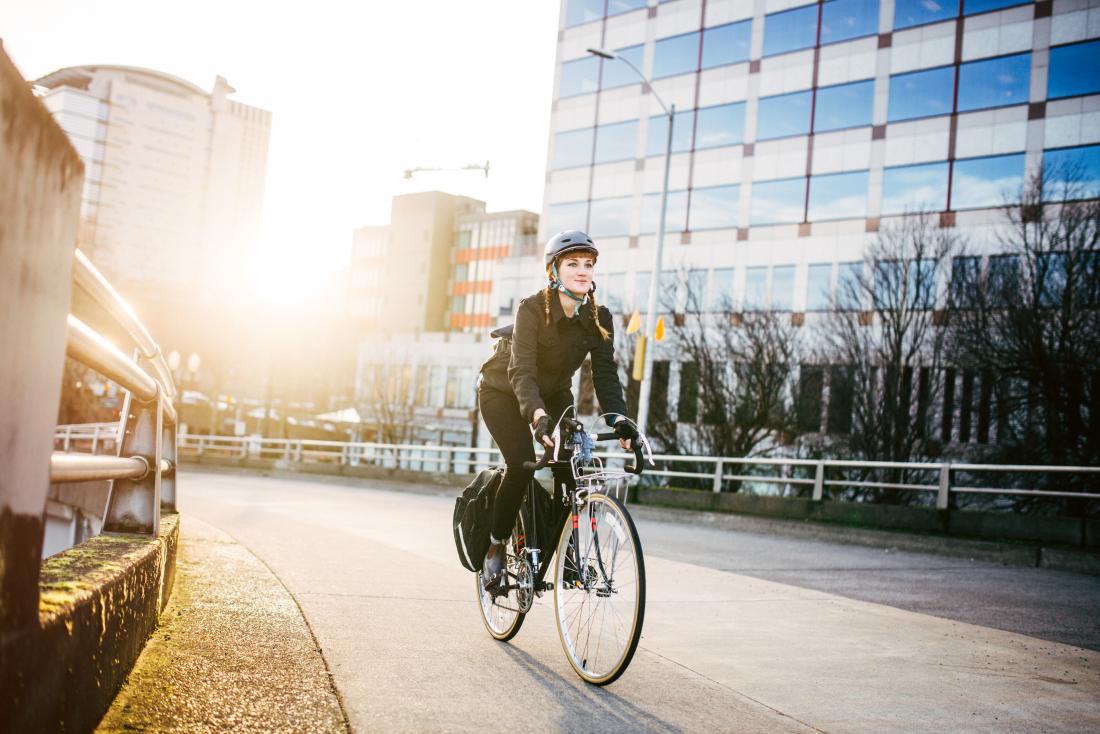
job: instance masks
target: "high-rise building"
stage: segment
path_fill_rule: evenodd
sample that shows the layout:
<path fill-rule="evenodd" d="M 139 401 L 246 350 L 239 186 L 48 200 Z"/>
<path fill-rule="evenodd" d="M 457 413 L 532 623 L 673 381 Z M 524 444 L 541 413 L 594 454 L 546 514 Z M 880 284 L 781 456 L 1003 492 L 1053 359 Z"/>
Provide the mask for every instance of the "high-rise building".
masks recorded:
<path fill-rule="evenodd" d="M 220 76 L 209 93 L 191 83 L 162 72 L 126 66 L 78 66 L 61 69 L 34 81 L 42 100 L 71 139 L 85 166 L 80 245 L 125 297 L 139 304 L 216 304 L 240 286 L 247 253 L 258 236 L 272 113 L 228 98 L 235 90 Z"/>
<path fill-rule="evenodd" d="M 997 208 L 1041 166 L 1073 159 L 1094 187 L 1100 180 L 1100 8 L 1098 0 L 963 0 L 948 2 L 917 0 L 562 0 L 541 235 L 575 227 L 589 232 L 601 246 L 601 281 L 625 309 L 644 305 L 651 277 L 668 122 L 650 88 L 622 61 L 588 54 L 587 48 L 610 49 L 639 68 L 665 102 L 676 106 L 664 271 L 686 270 L 703 301 L 731 300 L 735 308 L 800 312 L 826 310 L 838 278 L 861 261 L 869 237 L 904 213 L 924 209 L 941 226 L 959 228 L 979 254 L 995 252 L 994 224 L 1004 220 Z"/>
<path fill-rule="evenodd" d="M 522 210 L 487 213 L 483 201 L 439 192 L 426 192 L 393 197 L 389 225 L 363 227 L 353 231 L 349 292 L 351 312 L 361 331 L 394 334 L 454 331 L 486 331 L 495 327 L 500 318 L 509 319 L 516 301 L 540 283 L 537 237 L 538 215 Z"/>
<path fill-rule="evenodd" d="M 433 191 L 392 197 L 389 225 L 364 227 L 353 232 L 350 299 L 353 317 L 370 330 L 389 333 L 438 332 L 445 330 L 452 265 L 451 251 L 454 244 L 456 220 L 463 215 L 484 212 L 485 204 L 479 200 Z"/>

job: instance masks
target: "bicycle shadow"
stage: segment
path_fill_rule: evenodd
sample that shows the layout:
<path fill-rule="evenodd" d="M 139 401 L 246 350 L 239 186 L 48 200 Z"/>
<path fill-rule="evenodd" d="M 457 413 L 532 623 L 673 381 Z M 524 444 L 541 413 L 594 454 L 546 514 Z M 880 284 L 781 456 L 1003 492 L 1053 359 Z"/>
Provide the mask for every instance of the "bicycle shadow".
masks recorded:
<path fill-rule="evenodd" d="M 556 700 L 561 702 L 565 711 L 583 712 L 587 727 L 617 731 L 636 731 L 640 730 L 681 734 L 683 730 L 642 709 L 604 687 L 598 687 L 585 684 L 583 689 L 578 689 L 573 679 L 567 680 L 527 652 L 511 645 L 503 645 L 504 652 Z M 558 731 L 575 730 L 575 722 L 564 719 L 559 723 Z"/>

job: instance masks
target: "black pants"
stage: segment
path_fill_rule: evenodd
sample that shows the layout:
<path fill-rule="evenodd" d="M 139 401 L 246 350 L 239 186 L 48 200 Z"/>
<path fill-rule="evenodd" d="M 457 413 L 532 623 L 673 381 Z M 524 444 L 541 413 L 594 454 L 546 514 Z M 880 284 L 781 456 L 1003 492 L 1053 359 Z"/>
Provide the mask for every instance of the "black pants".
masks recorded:
<path fill-rule="evenodd" d="M 494 513 L 491 531 L 495 538 L 502 540 L 511 533 L 517 513 L 534 472 L 523 467 L 523 462 L 536 460 L 530 427 L 520 412 L 518 401 L 514 394 L 490 388 L 480 388 L 478 392 L 479 406 L 485 424 L 504 456 L 506 470 L 495 499 Z M 573 404 L 572 394 L 566 391 L 547 402 L 547 410 L 554 422 Z M 555 473 L 555 483 L 565 482 L 572 485 L 572 474 L 567 471 Z M 559 458 L 567 456 L 563 450 Z"/>

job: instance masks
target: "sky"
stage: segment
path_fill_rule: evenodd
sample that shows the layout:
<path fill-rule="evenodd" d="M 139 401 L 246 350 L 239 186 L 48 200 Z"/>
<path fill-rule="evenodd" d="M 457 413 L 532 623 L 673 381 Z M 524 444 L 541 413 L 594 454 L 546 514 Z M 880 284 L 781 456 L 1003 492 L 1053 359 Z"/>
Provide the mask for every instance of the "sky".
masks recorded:
<path fill-rule="evenodd" d="M 177 4 L 128 0 L 65 2 L 57 0 L 12 0 L 4 10 L 0 28 L 4 49 L 28 81 L 74 64 L 113 64 L 146 67 L 181 77 L 209 91 L 220 74 L 238 91 L 231 98 L 272 111 L 273 118 L 260 240 L 251 259 L 249 279 L 255 286 L 315 285 L 347 261 L 353 227 L 387 223 L 392 195 L 436 189 L 483 199 L 491 211 L 520 208 L 538 212 L 542 204 L 559 8 L 558 0 L 399 0 L 350 3 L 327 0 L 280 3 L 196 0 Z M 488 160 L 492 166 L 488 179 L 476 171 L 419 173 L 407 182 L 402 173 L 412 167 L 459 167 Z"/>

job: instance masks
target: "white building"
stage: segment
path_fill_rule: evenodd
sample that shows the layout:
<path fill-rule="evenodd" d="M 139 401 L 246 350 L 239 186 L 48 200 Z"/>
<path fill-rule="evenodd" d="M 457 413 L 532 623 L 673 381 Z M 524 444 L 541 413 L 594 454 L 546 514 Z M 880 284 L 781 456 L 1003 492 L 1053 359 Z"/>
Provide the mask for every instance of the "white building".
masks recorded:
<path fill-rule="evenodd" d="M 235 90 L 220 76 L 209 93 L 189 82 L 158 71 L 124 66 L 82 66 L 60 69 L 35 81 L 43 102 L 69 136 L 85 165 L 85 185 L 83 194 L 81 247 L 124 295 L 137 302 L 162 303 L 215 301 L 239 286 L 247 251 L 257 238 L 267 161 L 271 113 L 227 98 Z"/>
<path fill-rule="evenodd" d="M 652 91 L 676 107 L 663 281 L 671 287 L 673 271 L 684 270 L 702 303 L 731 302 L 736 310 L 791 311 L 793 324 L 814 323 L 812 312 L 828 310 L 839 278 L 859 267 L 868 241 L 906 211 L 927 210 L 941 226 L 959 228 L 979 255 L 995 253 L 992 224 L 1003 221 L 999 205 L 1045 162 L 1078 160 L 1095 187 L 1100 173 L 1100 0 L 962 0 L 948 3 L 911 0 L 562 0 L 541 237 L 572 228 L 586 230 L 599 244 L 602 300 L 625 311 L 644 307 L 652 272 L 668 121 Z M 588 48 L 607 49 L 634 63 L 652 83 L 652 90 L 621 60 L 596 57 Z"/>

